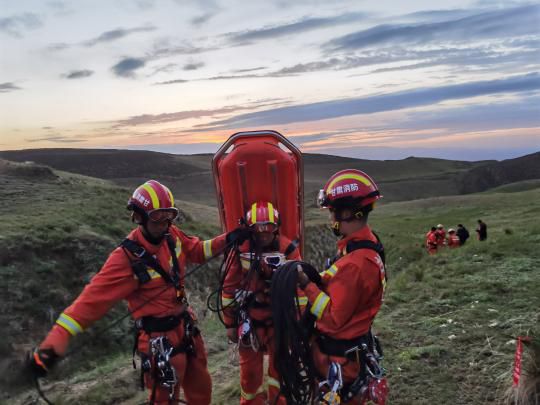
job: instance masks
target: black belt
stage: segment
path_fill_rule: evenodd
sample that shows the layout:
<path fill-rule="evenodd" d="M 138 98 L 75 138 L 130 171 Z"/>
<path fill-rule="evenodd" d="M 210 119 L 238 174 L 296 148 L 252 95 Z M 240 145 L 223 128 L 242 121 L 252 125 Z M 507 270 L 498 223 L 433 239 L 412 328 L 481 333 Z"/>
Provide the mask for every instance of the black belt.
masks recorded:
<path fill-rule="evenodd" d="M 373 351 L 373 339 L 370 331 L 366 334 L 349 340 L 334 339 L 326 335 L 317 335 L 317 341 L 320 351 L 324 354 L 332 356 L 347 357 L 346 352 L 356 347 L 361 349 L 364 344 L 369 351 Z"/>
<path fill-rule="evenodd" d="M 140 318 L 135 321 L 135 327 L 139 330 L 143 330 L 147 333 L 158 332 L 166 332 L 171 330 L 177 327 L 185 316 L 184 313 L 180 315 L 173 315 L 165 317 L 159 317 L 147 316 Z"/>

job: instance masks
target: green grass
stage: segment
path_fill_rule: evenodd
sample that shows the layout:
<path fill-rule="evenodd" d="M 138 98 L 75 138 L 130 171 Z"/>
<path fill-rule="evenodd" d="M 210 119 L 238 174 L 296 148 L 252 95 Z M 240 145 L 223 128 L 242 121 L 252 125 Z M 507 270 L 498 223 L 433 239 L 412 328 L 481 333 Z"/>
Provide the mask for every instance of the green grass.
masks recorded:
<path fill-rule="evenodd" d="M 540 239 L 540 188 L 516 192 L 485 193 L 466 196 L 436 198 L 380 205 L 371 215 L 370 222 L 385 244 L 390 279 L 384 303 L 374 327 L 382 339 L 391 390 L 389 404 L 485 404 L 497 402 L 511 382 L 511 372 L 516 336 L 529 334 L 538 337 L 540 298 L 540 254 L 538 250 Z M 76 295 L 112 249 L 132 227 L 123 207 L 130 191 L 99 180 L 55 172 L 59 177 L 31 178 L 0 172 L 0 180 L 6 191 L 0 195 L 0 214 L 4 223 L 0 233 L 0 297 L 4 305 L 0 320 L 5 326 L 0 351 L 4 359 L 1 365 L 16 369 L 16 358 L 42 338 L 58 314 Z M 131 369 L 130 359 L 131 337 L 128 321 L 113 329 L 108 336 L 98 336 L 97 331 L 126 309 L 120 305 L 109 317 L 75 340 L 72 346 L 77 352 L 62 363 L 45 388 L 49 396 L 70 403 L 98 404 L 103 403 L 137 404 L 146 397 L 136 389 L 137 372 Z M 239 398 L 238 368 L 230 359 L 224 331 L 216 316 L 205 309 L 205 299 L 215 284 L 216 264 L 187 282 L 192 306 L 197 310 L 209 354 L 209 366 L 214 382 L 214 404 L 234 404 Z M 334 254 L 335 238 L 327 227 L 326 213 L 310 208 L 306 213 L 306 259 L 321 268 L 325 258 Z M 464 247 L 430 256 L 423 249 L 424 236 L 429 227 L 442 222 L 447 228 L 462 223 L 468 227 L 472 237 Z M 189 220 L 184 226 L 187 232 L 207 237 L 218 233 L 216 210 L 195 204 L 184 204 Z M 36 394 L 28 386 L 16 387 L 18 374 L 3 368 L 0 373 L 1 390 L 22 391 L 11 403 L 23 403 Z M 487 222 L 489 235 L 487 242 L 475 241 L 474 229 L 478 217 Z M 214 220 L 200 222 L 209 217 Z"/>

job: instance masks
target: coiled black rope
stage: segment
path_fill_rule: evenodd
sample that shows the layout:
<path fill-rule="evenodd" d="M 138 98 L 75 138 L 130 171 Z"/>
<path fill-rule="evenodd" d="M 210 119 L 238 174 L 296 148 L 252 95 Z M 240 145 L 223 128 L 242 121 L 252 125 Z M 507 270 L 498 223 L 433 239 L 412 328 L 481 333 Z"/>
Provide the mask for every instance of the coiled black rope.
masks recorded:
<path fill-rule="evenodd" d="M 311 265 L 298 261 L 290 261 L 281 266 L 273 275 L 270 292 L 271 296 L 271 306 L 274 325 L 275 353 L 275 366 L 280 376 L 281 393 L 286 399 L 288 405 L 305 404 L 311 404 L 315 400 L 316 384 L 316 372 L 312 359 L 310 348 L 310 339 L 313 333 L 315 317 L 309 313 L 308 306 L 302 314 L 297 293 L 298 265 L 301 265 L 305 273 L 312 279 L 317 280 L 318 273 Z"/>
<path fill-rule="evenodd" d="M 223 325 L 227 326 L 223 318 L 224 310 L 228 308 L 238 308 L 244 304 L 246 296 L 239 294 L 235 294 L 231 301 L 225 305 L 223 304 L 222 295 L 225 286 L 224 285 L 228 274 L 234 265 L 239 265 L 239 257 L 240 253 L 238 243 L 225 252 L 225 256 L 219 271 L 219 287 L 211 293 L 207 299 L 207 308 L 212 312 L 217 313 L 220 321 Z M 254 242 L 250 237 L 250 243 L 249 252 L 251 252 L 249 269 L 243 277 L 241 286 L 237 289 L 243 291 L 247 291 L 250 284 L 257 271 L 258 261 L 258 256 L 254 254 L 255 248 Z"/>

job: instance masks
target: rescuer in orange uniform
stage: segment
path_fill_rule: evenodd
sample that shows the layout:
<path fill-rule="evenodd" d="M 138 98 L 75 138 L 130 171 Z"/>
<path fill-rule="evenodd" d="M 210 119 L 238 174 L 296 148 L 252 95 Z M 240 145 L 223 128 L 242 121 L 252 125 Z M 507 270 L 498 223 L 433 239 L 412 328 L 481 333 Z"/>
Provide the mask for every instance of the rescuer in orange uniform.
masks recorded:
<path fill-rule="evenodd" d="M 445 246 L 446 242 L 446 232 L 443 225 L 442 224 L 438 224 L 435 233 L 436 238 L 438 247 L 441 247 Z"/>
<path fill-rule="evenodd" d="M 426 239 L 425 243 L 426 249 L 427 249 L 429 254 L 432 255 L 437 253 L 438 244 L 437 235 L 437 229 L 436 227 L 432 227 L 430 231 L 426 234 Z"/>
<path fill-rule="evenodd" d="M 360 376 L 363 358 L 362 353 L 355 349 L 365 344 L 371 351 L 373 339 L 371 328 L 373 321 L 381 306 L 386 280 L 384 261 L 384 252 L 381 244 L 368 225 L 368 215 L 377 200 L 381 198 L 378 188 L 372 179 L 362 171 L 351 169 L 340 171 L 331 177 L 319 194 L 319 206 L 330 209 L 330 216 L 334 233 L 341 237 L 336 244 L 338 249 L 336 260 L 322 275 L 322 289 L 317 287 L 299 267 L 298 284 L 305 293 L 311 306 L 310 311 L 316 318 L 316 327 L 317 337 L 312 347 L 315 366 L 322 380 L 327 374 L 333 361 L 341 366 L 341 374 L 345 389 Z M 373 388 L 375 398 L 365 398 L 359 393 L 351 394 L 350 404 L 360 404 L 369 399 L 382 405 L 387 392 L 386 379 L 381 376 L 379 380 L 370 384 Z"/>
<path fill-rule="evenodd" d="M 178 403 L 180 386 L 184 389 L 185 399 L 192 404 L 211 404 L 211 380 L 207 367 L 206 350 L 195 319 L 184 294 L 184 276 L 186 263 L 203 263 L 222 250 L 226 244 L 239 236 L 239 231 L 203 241 L 185 234 L 171 222 L 179 215 L 169 188 L 152 179 L 137 188 L 128 202 L 128 209 L 132 211 L 132 220 L 138 225 L 110 255 L 103 266 L 73 303 L 61 314 L 46 338 L 32 354 L 30 365 L 37 375 L 45 375 L 58 359 L 65 354 L 70 338 L 82 332 L 99 319 L 118 301 L 125 299 L 136 325 L 138 337 L 137 350 L 140 356 L 145 383 L 151 392 L 150 402 L 157 404 Z M 156 369 L 156 356 L 160 356 L 159 361 L 170 355 L 162 368 Z"/>
<path fill-rule="evenodd" d="M 448 231 L 447 242 L 447 246 L 450 248 L 456 248 L 461 246 L 460 238 L 458 236 L 453 228 L 450 228 Z"/>
<path fill-rule="evenodd" d="M 269 292 L 273 271 L 287 260 L 300 260 L 300 255 L 296 242 L 292 242 L 284 236 L 279 236 L 279 213 L 270 202 L 258 202 L 253 204 L 244 217 L 251 232 L 251 238 L 242 244 L 235 255 L 231 257 L 222 290 L 222 298 L 223 318 L 227 331 L 228 338 L 239 345 L 241 394 L 240 405 L 286 404 L 284 398 L 277 399 L 280 388 L 279 377 L 274 367 L 274 350 L 272 317 Z M 263 363 L 265 353 L 269 356 L 268 373 L 268 395 L 263 390 L 264 371 Z M 305 305 L 307 301 L 305 296 L 299 298 L 300 303 Z"/>

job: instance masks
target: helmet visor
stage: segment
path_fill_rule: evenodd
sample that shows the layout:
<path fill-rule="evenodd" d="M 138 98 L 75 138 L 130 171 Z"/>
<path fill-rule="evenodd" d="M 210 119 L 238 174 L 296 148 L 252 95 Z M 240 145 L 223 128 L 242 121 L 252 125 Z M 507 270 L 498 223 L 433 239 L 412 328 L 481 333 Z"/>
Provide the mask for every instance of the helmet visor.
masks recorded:
<path fill-rule="evenodd" d="M 259 233 L 268 232 L 273 233 L 277 231 L 278 227 L 278 225 L 274 223 L 269 222 L 267 223 L 256 223 L 251 226 L 251 228 L 255 233 Z"/>
<path fill-rule="evenodd" d="M 328 204 L 329 202 L 325 192 L 323 189 L 320 189 L 318 195 L 317 200 L 317 204 L 319 208 L 324 208 L 328 207 Z"/>
<path fill-rule="evenodd" d="M 165 209 L 156 209 L 148 212 L 148 218 L 153 222 L 157 222 L 172 221 L 177 218 L 178 214 L 178 209 L 174 208 L 167 208 Z"/>

